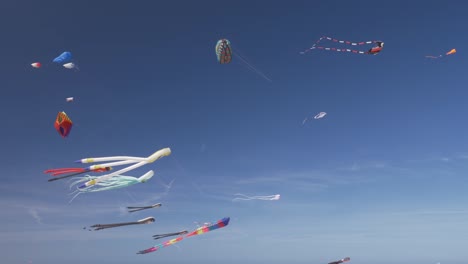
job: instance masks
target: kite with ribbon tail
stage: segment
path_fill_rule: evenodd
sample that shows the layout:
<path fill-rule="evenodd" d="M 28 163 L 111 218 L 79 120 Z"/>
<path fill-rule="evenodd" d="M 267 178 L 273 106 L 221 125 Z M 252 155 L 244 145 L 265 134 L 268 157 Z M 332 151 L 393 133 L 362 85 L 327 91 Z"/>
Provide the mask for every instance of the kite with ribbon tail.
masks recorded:
<path fill-rule="evenodd" d="M 456 49 L 451 49 L 451 50 L 445 53 L 445 57 L 446 56 L 451 55 L 456 53 Z M 436 56 L 428 55 L 424 57 L 428 58 L 435 59 L 439 58 L 444 57 L 443 55 Z"/>
<path fill-rule="evenodd" d="M 103 181 L 108 180 L 115 176 L 122 174 L 140 167 L 153 162 L 165 156 L 169 156 L 171 152 L 170 148 L 166 148 L 159 150 L 146 158 L 142 157 L 120 156 L 107 157 L 91 158 L 87 158 L 75 161 L 77 163 L 90 163 L 108 161 L 113 161 L 111 162 L 94 165 L 84 168 L 75 168 L 55 169 L 46 171 L 46 173 L 54 172 L 54 177 L 58 173 L 67 173 L 71 172 L 80 173 L 95 171 L 96 172 L 100 172 L 110 170 L 112 169 L 112 166 L 118 166 L 132 164 L 132 165 L 108 174 L 98 177 L 90 177 L 88 180 L 78 187 L 80 189 L 84 189 L 91 186 Z M 69 175 L 61 177 L 63 178 L 72 176 L 74 175 Z"/>
<path fill-rule="evenodd" d="M 145 254 L 153 252 L 165 247 L 169 246 L 181 241 L 185 238 L 186 238 L 197 235 L 206 233 L 226 226 L 229 224 L 230 218 L 228 217 L 217 221 L 217 223 L 207 226 L 203 226 L 184 236 L 181 236 L 162 243 L 154 246 L 150 248 L 137 252 L 137 254 Z"/>
<path fill-rule="evenodd" d="M 304 54 L 312 50 L 317 49 L 330 51 L 343 52 L 349 52 L 357 54 L 367 54 L 376 55 L 383 49 L 384 43 L 383 41 L 373 40 L 369 41 L 357 42 L 353 42 L 345 40 L 340 40 L 325 36 L 323 36 L 318 40 L 308 49 L 299 53 Z M 359 46 L 372 44 L 375 45 L 375 46 L 366 51 L 364 50 L 360 50 L 345 48 L 340 48 L 321 46 L 316 46 L 320 44 L 322 40 L 326 40 L 341 44 L 343 44 L 353 46 Z"/>
<path fill-rule="evenodd" d="M 151 170 L 138 178 L 130 176 L 118 175 L 115 176 L 106 180 L 100 181 L 95 184 L 88 187 L 82 188 L 78 188 L 73 192 L 74 196 L 70 202 L 71 202 L 79 195 L 83 193 L 96 192 L 110 190 L 127 187 L 133 185 L 140 183 L 143 183 L 151 179 L 154 174 L 155 173 Z M 70 188 L 72 188 L 78 184 L 82 184 L 83 183 L 91 180 L 95 180 L 100 177 L 91 176 L 87 175 L 87 176 L 80 178 L 82 179 L 77 180 L 70 185 Z"/>

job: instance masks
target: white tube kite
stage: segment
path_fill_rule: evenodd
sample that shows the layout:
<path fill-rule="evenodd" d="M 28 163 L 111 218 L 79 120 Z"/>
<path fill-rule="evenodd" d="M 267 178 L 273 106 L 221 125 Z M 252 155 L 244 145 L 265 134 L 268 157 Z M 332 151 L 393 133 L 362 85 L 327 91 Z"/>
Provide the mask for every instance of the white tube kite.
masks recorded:
<path fill-rule="evenodd" d="M 153 162 L 165 156 L 170 156 L 171 152 L 170 148 L 165 148 L 157 151 L 148 157 L 144 158 L 139 157 L 121 156 L 108 157 L 92 158 L 87 158 L 76 161 L 78 163 L 89 163 L 105 161 L 116 161 L 113 162 L 89 166 L 88 169 L 93 170 L 100 168 L 106 167 L 123 165 L 135 163 L 135 164 L 109 174 L 101 176 L 86 182 L 77 188 L 83 189 L 93 185 L 99 182 L 107 180 L 117 175 L 120 175 L 129 171 L 140 167 Z"/>

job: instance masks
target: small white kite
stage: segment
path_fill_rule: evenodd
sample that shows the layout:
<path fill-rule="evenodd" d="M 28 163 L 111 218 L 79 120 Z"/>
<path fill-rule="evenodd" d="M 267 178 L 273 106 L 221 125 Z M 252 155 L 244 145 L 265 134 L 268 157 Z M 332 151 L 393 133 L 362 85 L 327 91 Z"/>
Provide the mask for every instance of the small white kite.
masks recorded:
<path fill-rule="evenodd" d="M 66 97 L 66 102 L 73 102 L 74 100 L 74 98 L 72 97 L 68 97 L 67 99 Z"/>
<path fill-rule="evenodd" d="M 73 70 L 78 71 L 80 70 L 78 66 L 79 65 L 77 65 L 72 62 L 68 62 L 70 63 L 63 64 L 63 67 L 67 69 L 75 69 Z"/>
<path fill-rule="evenodd" d="M 313 117 L 315 118 L 313 119 L 320 119 L 324 117 L 327 113 L 325 112 L 321 112 L 319 113 Z M 302 123 L 304 125 L 305 123 L 308 119 L 308 117 L 306 117 Z"/>

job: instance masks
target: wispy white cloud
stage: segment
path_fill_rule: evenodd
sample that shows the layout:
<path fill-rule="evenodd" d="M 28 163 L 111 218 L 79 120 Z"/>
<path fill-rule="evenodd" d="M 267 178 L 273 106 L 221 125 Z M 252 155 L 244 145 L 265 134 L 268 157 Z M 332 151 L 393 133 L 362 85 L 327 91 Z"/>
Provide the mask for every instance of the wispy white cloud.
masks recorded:
<path fill-rule="evenodd" d="M 42 224 L 42 220 L 37 210 L 32 208 L 29 208 L 28 213 L 29 211 L 29 213 L 35 220 L 38 224 Z"/>

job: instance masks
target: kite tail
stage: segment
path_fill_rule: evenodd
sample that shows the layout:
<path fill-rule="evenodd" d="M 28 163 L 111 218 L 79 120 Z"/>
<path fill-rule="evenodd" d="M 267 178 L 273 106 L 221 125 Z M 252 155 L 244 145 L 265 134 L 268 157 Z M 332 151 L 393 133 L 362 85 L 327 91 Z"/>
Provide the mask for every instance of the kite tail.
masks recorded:
<path fill-rule="evenodd" d="M 344 52 L 349 52 L 361 54 L 369 54 L 368 52 L 364 51 L 349 49 L 341 49 L 318 46 L 317 46 L 323 39 L 337 43 L 354 46 L 358 46 L 371 44 L 379 42 L 380 41 L 375 40 L 358 42 L 353 42 L 346 40 L 340 40 L 325 36 L 323 36 L 318 40 L 308 49 L 302 52 L 300 52 L 300 54 L 304 54 L 314 49 L 320 49 L 333 51 Z"/>

